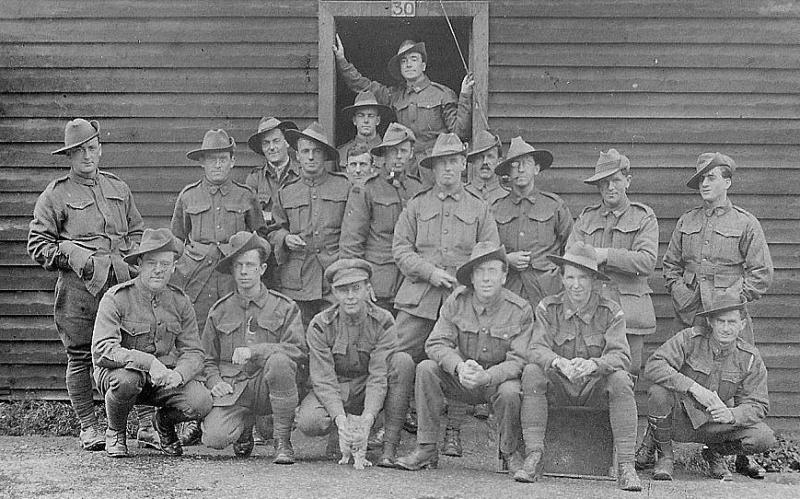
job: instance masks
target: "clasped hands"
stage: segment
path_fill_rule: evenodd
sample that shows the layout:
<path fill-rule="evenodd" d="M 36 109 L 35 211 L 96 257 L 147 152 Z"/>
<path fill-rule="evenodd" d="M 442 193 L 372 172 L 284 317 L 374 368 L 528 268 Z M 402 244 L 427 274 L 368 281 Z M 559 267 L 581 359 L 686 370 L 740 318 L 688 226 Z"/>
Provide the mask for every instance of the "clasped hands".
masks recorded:
<path fill-rule="evenodd" d="M 472 389 L 490 384 L 491 380 L 491 376 L 482 366 L 472 359 L 460 362 L 456 367 L 456 371 L 461 385 L 468 389 Z"/>
<path fill-rule="evenodd" d="M 578 357 L 571 359 L 567 359 L 559 356 L 555 361 L 554 359 L 552 366 L 557 369 L 571 382 L 575 382 L 581 378 L 588 376 L 597 371 L 598 367 L 597 363 L 594 360 Z"/>
<path fill-rule="evenodd" d="M 236 365 L 241 365 L 247 363 L 252 357 L 252 350 L 248 347 L 237 347 L 234 351 L 232 357 L 232 363 Z M 228 383 L 224 381 L 220 381 L 212 387 L 211 391 L 212 397 L 220 397 L 234 393 L 233 387 Z"/>
<path fill-rule="evenodd" d="M 152 383 L 157 386 L 167 389 L 177 388 L 183 381 L 182 375 L 175 370 L 167 368 L 162 362 L 157 359 L 153 359 L 151 366 L 148 372 L 150 376 Z"/>
<path fill-rule="evenodd" d="M 695 382 L 688 390 L 691 396 L 707 409 L 706 410 L 710 415 L 713 422 L 726 424 L 730 424 L 734 422 L 735 418 L 732 412 L 719 397 L 717 393 L 706 388 Z"/>

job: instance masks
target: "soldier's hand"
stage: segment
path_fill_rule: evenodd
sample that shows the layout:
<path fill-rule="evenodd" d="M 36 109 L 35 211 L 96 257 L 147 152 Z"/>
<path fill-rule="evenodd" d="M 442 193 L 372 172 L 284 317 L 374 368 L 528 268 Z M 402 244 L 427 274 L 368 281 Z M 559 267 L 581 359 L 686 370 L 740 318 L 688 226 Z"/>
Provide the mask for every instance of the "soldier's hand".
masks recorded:
<path fill-rule="evenodd" d="M 431 284 L 436 287 L 444 287 L 450 289 L 452 289 L 459 284 L 458 283 L 457 279 L 442 269 L 436 268 L 431 276 L 430 281 Z"/>
<path fill-rule="evenodd" d="M 724 408 L 724 404 L 716 393 L 696 383 L 694 383 L 689 389 L 689 393 L 701 404 L 708 409 L 723 406 Z"/>
<path fill-rule="evenodd" d="M 163 386 L 167 389 L 171 389 L 179 387 L 183 381 L 182 375 L 176 371 L 168 368 L 168 375 L 166 380 Z"/>
<path fill-rule="evenodd" d="M 291 251 L 297 251 L 302 249 L 306 247 L 306 243 L 301 236 L 294 234 L 287 234 L 284 241 L 287 247 Z"/>
<path fill-rule="evenodd" d="M 211 393 L 213 397 L 221 397 L 233 393 L 233 387 L 226 382 L 222 381 L 212 386 Z"/>
<path fill-rule="evenodd" d="M 607 262 L 608 256 L 608 248 L 595 248 L 597 263 L 600 264 Z"/>
<path fill-rule="evenodd" d="M 717 423 L 729 424 L 733 423 L 735 419 L 731 410 L 725 405 L 712 407 L 709 411 L 710 415 L 713 421 Z"/>
<path fill-rule="evenodd" d="M 465 76 L 462 81 L 461 89 L 461 93 L 468 94 L 472 93 L 475 82 L 474 76 L 474 72 L 468 72 Z"/>
<path fill-rule="evenodd" d="M 582 377 L 587 376 L 593 373 L 598 369 L 598 365 L 594 360 L 588 359 L 578 358 L 577 362 L 573 358 L 573 366 L 575 370 L 575 379 Z"/>
<path fill-rule="evenodd" d="M 170 375 L 170 371 L 162 362 L 157 359 L 153 359 L 151 366 L 148 372 L 150 376 L 151 380 L 153 384 L 160 387 L 165 385 L 168 380 Z"/>
<path fill-rule="evenodd" d="M 81 277 L 85 280 L 91 280 L 93 276 L 94 270 L 94 258 L 90 256 L 85 263 L 81 273 Z"/>
<path fill-rule="evenodd" d="M 248 347 L 237 347 L 234 351 L 232 357 L 232 363 L 236 365 L 242 365 L 248 362 L 252 357 L 252 350 Z"/>
<path fill-rule="evenodd" d="M 560 357 L 553 362 L 553 366 L 557 369 L 566 377 L 571 381 L 572 381 L 575 374 L 575 369 L 572 362 L 566 358 Z"/>
<path fill-rule="evenodd" d="M 337 33 L 335 37 L 335 42 L 332 48 L 334 54 L 337 59 L 345 59 L 345 53 L 343 45 L 341 39 Z"/>
<path fill-rule="evenodd" d="M 509 266 L 518 271 L 523 271 L 529 267 L 531 259 L 530 256 L 531 251 L 518 251 L 507 254 L 507 258 Z"/>

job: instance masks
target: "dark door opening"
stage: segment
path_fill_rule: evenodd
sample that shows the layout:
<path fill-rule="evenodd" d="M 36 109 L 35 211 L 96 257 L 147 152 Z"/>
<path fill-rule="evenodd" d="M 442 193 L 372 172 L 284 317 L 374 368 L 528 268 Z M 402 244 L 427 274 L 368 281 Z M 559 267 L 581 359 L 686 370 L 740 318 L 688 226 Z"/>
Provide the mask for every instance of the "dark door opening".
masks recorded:
<path fill-rule="evenodd" d="M 456 44 L 444 17 L 391 18 L 383 17 L 334 17 L 335 28 L 342 41 L 347 59 L 366 77 L 388 86 L 398 84 L 387 71 L 387 63 L 405 39 L 425 42 L 428 56 L 426 73 L 431 80 L 450 87 L 458 96 L 465 71 Z M 335 102 L 335 139 L 338 146 L 353 138 L 355 129 L 351 122 L 342 116 L 341 109 L 354 103 L 355 95 L 337 74 Z M 451 21 L 465 60 L 470 63 L 470 41 L 473 19 L 466 17 L 450 17 Z M 384 134 L 387 123 L 382 123 L 378 133 Z"/>

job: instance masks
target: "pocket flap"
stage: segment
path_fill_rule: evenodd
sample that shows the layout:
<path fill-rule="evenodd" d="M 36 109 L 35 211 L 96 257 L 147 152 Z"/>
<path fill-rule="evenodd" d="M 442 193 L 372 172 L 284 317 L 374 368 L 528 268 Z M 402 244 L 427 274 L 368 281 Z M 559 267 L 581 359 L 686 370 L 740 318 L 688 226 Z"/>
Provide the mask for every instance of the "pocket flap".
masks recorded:
<path fill-rule="evenodd" d="M 477 223 L 477 214 L 471 212 L 467 212 L 462 210 L 459 210 L 454 213 L 456 217 L 464 223 L 470 225 Z"/>
<path fill-rule="evenodd" d="M 495 214 L 495 219 L 498 224 L 506 224 L 511 222 L 517 218 L 517 213 L 510 210 L 508 211 L 503 211 Z"/>
<path fill-rule="evenodd" d="M 242 323 L 241 320 L 237 322 L 224 322 L 216 325 L 216 329 L 221 333 L 227 335 L 231 334 L 241 327 Z"/>
<path fill-rule="evenodd" d="M 303 207 L 309 205 L 309 199 L 304 195 L 298 196 L 297 194 L 292 196 L 288 196 L 288 200 L 281 197 L 282 204 L 285 209 L 290 209 Z"/>
<path fill-rule="evenodd" d="M 711 371 L 711 367 L 710 362 L 704 359 L 690 356 L 686 361 L 690 368 L 695 371 L 701 373 L 708 375 Z"/>
<path fill-rule="evenodd" d="M 560 346 L 567 342 L 575 339 L 574 333 L 570 332 L 559 331 L 556 335 L 554 339 L 554 343 L 559 346 Z"/>
<path fill-rule="evenodd" d="M 477 334 L 478 332 L 478 325 L 472 322 L 460 317 L 456 317 L 453 321 L 459 330 L 466 333 L 470 333 Z"/>
<path fill-rule="evenodd" d="M 426 222 L 431 220 L 437 216 L 439 215 L 439 211 L 434 209 L 424 209 L 420 212 L 419 219 Z"/>
<path fill-rule="evenodd" d="M 348 197 L 348 189 L 337 189 L 330 191 L 330 190 L 320 193 L 320 198 L 327 201 L 342 202 L 346 202 Z"/>
<path fill-rule="evenodd" d="M 587 346 L 596 347 L 602 349 L 605 345 L 606 341 L 605 340 L 605 336 L 602 334 L 597 334 L 584 337 L 584 340 Z"/>
<path fill-rule="evenodd" d="M 257 325 L 262 328 L 266 330 L 271 332 L 276 333 L 282 328 L 283 322 L 280 317 L 270 316 L 263 317 L 259 316 L 256 320 Z"/>
<path fill-rule="evenodd" d="M 166 326 L 166 330 L 170 333 L 177 336 L 177 335 L 181 333 L 182 330 L 181 325 L 179 322 L 167 322 Z"/>
<path fill-rule="evenodd" d="M 249 206 L 240 202 L 234 201 L 226 201 L 224 204 L 225 210 L 231 212 L 241 214 L 246 213 L 249 208 Z"/>
<path fill-rule="evenodd" d="M 613 229 L 614 230 L 624 233 L 629 233 L 637 231 L 641 225 L 636 221 L 630 219 L 624 216 L 617 224 Z"/>
<path fill-rule="evenodd" d="M 210 210 L 211 206 L 210 200 L 204 199 L 193 203 L 185 207 L 184 212 L 190 214 L 198 214 Z"/>
<path fill-rule="evenodd" d="M 741 237 L 742 233 L 743 233 L 743 229 L 739 227 L 725 226 L 720 226 L 715 228 L 715 232 L 725 237 L 737 237 L 735 238 Z"/>
<path fill-rule="evenodd" d="M 527 217 L 538 222 L 546 222 L 554 217 L 555 213 L 554 211 L 547 211 L 535 209 L 527 213 Z"/>
<path fill-rule="evenodd" d="M 148 322 L 141 322 L 135 321 L 123 320 L 121 326 L 122 329 L 127 333 L 132 336 L 137 336 L 142 334 L 149 333 L 151 329 L 151 324 Z"/>
<path fill-rule="evenodd" d="M 727 370 L 723 370 L 720 375 L 721 381 L 725 381 L 729 382 L 733 384 L 737 384 L 743 379 L 745 374 L 737 370 L 735 371 Z"/>
<path fill-rule="evenodd" d="M 701 228 L 701 224 L 694 221 L 690 221 L 681 225 L 679 229 L 680 232 L 686 234 L 692 234 L 700 232 Z"/>
<path fill-rule="evenodd" d="M 90 199 L 77 199 L 79 200 L 74 200 L 66 202 L 66 205 L 71 208 L 81 210 L 85 208 L 94 204 L 94 200 Z"/>
<path fill-rule="evenodd" d="M 503 325 L 501 326 L 494 326 L 490 328 L 490 335 L 495 338 L 510 341 L 521 332 L 519 326 L 507 325 Z"/>

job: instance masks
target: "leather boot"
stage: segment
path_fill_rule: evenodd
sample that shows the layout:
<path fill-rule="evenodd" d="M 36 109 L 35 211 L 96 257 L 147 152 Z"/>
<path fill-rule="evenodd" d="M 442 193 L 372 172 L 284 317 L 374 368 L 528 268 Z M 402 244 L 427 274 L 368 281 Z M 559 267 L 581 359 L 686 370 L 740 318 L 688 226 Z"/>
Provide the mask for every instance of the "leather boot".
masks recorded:
<path fill-rule="evenodd" d="M 280 403 L 275 399 L 272 400 L 273 416 L 272 415 L 273 427 L 273 435 L 274 445 L 273 464 L 289 465 L 295 463 L 295 455 L 291 440 L 291 433 L 293 428 L 295 417 L 295 413 L 296 397 L 290 404 Z"/>
<path fill-rule="evenodd" d="M 151 426 L 140 426 L 137 433 L 138 448 L 147 448 L 160 449 L 160 442 L 158 434 L 151 422 Z"/>
<path fill-rule="evenodd" d="M 184 423 L 181 427 L 179 434 L 180 443 L 184 446 L 190 446 L 197 445 L 201 442 L 202 433 L 199 421 L 195 420 L 191 420 Z"/>
<path fill-rule="evenodd" d="M 154 426 L 159 435 L 160 445 L 160 449 L 168 455 L 176 457 L 183 454 L 182 446 L 175 427 L 176 421 L 178 419 L 178 411 L 170 408 L 161 408 L 156 411 L 153 421 Z"/>
<path fill-rule="evenodd" d="M 513 477 L 515 481 L 525 483 L 533 483 L 539 480 L 543 472 L 542 451 L 529 451 L 526 456 L 522 468 L 518 469 L 514 474 Z"/>
<path fill-rule="evenodd" d="M 724 455 L 717 450 L 715 446 L 708 446 L 701 451 L 701 455 L 708 464 L 709 468 L 709 475 L 713 478 L 719 479 L 725 481 L 732 479 L 732 474 L 729 469 Z"/>
<path fill-rule="evenodd" d="M 295 453 L 289 435 L 284 436 L 278 436 L 274 438 L 274 453 L 273 464 L 278 464 L 287 465 L 295 463 Z"/>
<path fill-rule="evenodd" d="M 636 472 L 634 464 L 629 462 L 630 463 L 620 463 L 618 470 L 618 485 L 621 490 L 628 491 L 641 491 L 642 487 L 641 482 Z"/>
<path fill-rule="evenodd" d="M 335 424 L 333 424 L 329 433 L 327 439 L 325 454 L 325 458 L 332 460 L 338 460 L 342 457 L 341 452 L 339 446 L 339 441 L 338 430 Z"/>
<path fill-rule="evenodd" d="M 672 420 L 671 415 L 659 418 L 655 418 L 656 424 L 653 434 L 653 438 L 658 454 L 658 458 L 654 466 L 653 480 L 672 480 L 674 466 L 674 462 L 672 442 Z"/>
<path fill-rule="evenodd" d="M 128 457 L 128 451 L 126 441 L 126 432 L 113 430 L 109 428 L 105 432 L 105 449 L 108 455 L 115 458 L 124 457 Z"/>
<path fill-rule="evenodd" d="M 442 448 L 441 454 L 454 457 L 461 457 L 463 453 L 463 450 L 460 437 L 460 429 L 452 428 L 446 428 L 443 447 Z"/>
<path fill-rule="evenodd" d="M 398 468 L 410 471 L 417 471 L 423 469 L 436 469 L 438 466 L 438 456 L 437 443 L 430 444 L 418 444 L 412 453 L 397 459 L 395 464 Z"/>
<path fill-rule="evenodd" d="M 764 479 L 767 471 L 749 456 L 744 454 L 737 454 L 735 462 L 735 470 L 736 472 L 754 479 Z"/>
<path fill-rule="evenodd" d="M 250 456 L 253 450 L 255 444 L 253 436 L 253 432 L 254 424 L 250 422 L 247 422 L 242 430 L 239 438 L 233 445 L 233 449 L 235 457 L 245 458 Z"/>
<path fill-rule="evenodd" d="M 415 409 L 410 409 L 406 415 L 405 420 L 403 423 L 403 429 L 412 434 L 416 434 L 418 429 L 417 414 Z"/>
<path fill-rule="evenodd" d="M 519 470 L 523 469 L 524 463 L 523 453 L 519 450 L 517 450 L 512 453 L 508 454 L 500 452 L 500 466 L 497 472 L 500 473 L 507 473 L 514 477 Z"/>
<path fill-rule="evenodd" d="M 103 450 L 105 446 L 105 441 L 106 441 L 104 433 L 95 426 L 91 426 L 80 431 L 80 440 L 81 446 L 84 450 L 95 451 Z"/>
<path fill-rule="evenodd" d="M 396 468 L 396 457 L 397 443 L 391 442 L 384 440 L 383 445 L 382 453 L 380 458 L 378 462 L 377 461 L 377 466 L 387 468 Z"/>
<path fill-rule="evenodd" d="M 654 438 L 654 434 L 660 418 L 652 416 L 648 416 L 648 423 L 645 435 L 643 437 L 642 441 L 635 454 L 635 468 L 638 470 L 642 470 L 651 468 L 654 466 L 656 459 L 657 445 Z"/>

